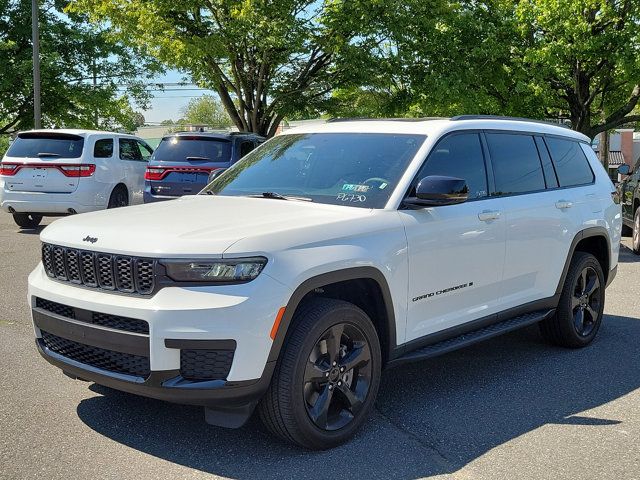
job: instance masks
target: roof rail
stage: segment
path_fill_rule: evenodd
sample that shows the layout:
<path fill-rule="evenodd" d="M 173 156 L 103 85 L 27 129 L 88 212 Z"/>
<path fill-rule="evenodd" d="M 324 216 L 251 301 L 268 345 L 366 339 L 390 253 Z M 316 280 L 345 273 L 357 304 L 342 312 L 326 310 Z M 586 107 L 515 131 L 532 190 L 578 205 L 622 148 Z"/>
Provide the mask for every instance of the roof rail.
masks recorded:
<path fill-rule="evenodd" d="M 437 120 L 442 120 L 447 118 L 443 117 L 427 117 L 417 118 L 411 117 L 389 118 L 380 118 L 358 117 L 346 117 L 344 118 L 332 118 L 327 120 L 327 123 L 334 123 L 356 121 L 387 121 L 410 122 L 415 122 Z"/>
<path fill-rule="evenodd" d="M 562 123 L 557 123 L 550 121 L 539 120 L 535 119 L 531 119 L 520 117 L 503 116 L 495 115 L 460 115 L 451 117 L 450 121 L 471 120 L 499 120 L 516 121 L 534 123 L 547 125 L 560 127 L 570 129 L 570 127 Z"/>

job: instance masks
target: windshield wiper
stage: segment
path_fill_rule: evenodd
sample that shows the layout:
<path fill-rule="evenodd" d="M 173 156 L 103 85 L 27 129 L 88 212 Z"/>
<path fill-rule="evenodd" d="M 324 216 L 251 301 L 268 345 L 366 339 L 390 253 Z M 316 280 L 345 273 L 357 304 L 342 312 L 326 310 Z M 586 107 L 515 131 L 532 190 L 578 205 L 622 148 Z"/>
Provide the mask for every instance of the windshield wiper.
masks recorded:
<path fill-rule="evenodd" d="M 312 202 L 313 199 L 306 197 L 301 197 L 289 195 L 285 195 L 275 192 L 262 192 L 261 194 L 249 195 L 249 197 L 276 199 L 279 200 L 290 200 L 301 201 Z"/>
<path fill-rule="evenodd" d="M 61 154 L 45 152 L 41 152 L 36 155 L 39 157 L 59 157 L 60 155 Z"/>
<path fill-rule="evenodd" d="M 210 161 L 211 159 L 207 157 L 197 156 L 190 156 L 186 157 L 186 160 L 206 161 Z"/>

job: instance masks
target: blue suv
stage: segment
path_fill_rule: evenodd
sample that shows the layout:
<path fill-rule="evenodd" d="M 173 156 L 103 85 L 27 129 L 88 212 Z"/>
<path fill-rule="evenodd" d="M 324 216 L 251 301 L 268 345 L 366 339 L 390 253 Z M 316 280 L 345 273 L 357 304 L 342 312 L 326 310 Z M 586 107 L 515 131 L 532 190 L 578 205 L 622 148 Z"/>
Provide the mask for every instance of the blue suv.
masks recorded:
<path fill-rule="evenodd" d="M 161 141 L 151 158 L 145 174 L 144 202 L 147 203 L 175 198 L 180 196 L 197 194 L 208 182 L 211 175 L 223 171 L 266 140 L 262 137 L 249 133 L 180 132 L 163 137 Z"/>

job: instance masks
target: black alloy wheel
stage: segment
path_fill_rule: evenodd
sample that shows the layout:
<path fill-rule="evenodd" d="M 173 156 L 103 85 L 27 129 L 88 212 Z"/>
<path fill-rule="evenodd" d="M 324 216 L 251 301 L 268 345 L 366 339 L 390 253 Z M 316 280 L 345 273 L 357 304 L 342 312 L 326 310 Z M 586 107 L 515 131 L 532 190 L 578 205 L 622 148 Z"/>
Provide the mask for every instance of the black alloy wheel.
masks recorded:
<path fill-rule="evenodd" d="M 632 250 L 636 255 L 640 255 L 640 208 L 637 208 L 635 212 L 634 219 L 632 235 Z"/>
<path fill-rule="evenodd" d="M 340 323 L 331 327 L 318 339 L 309 356 L 304 374 L 303 394 L 308 415 L 318 428 L 331 431 L 340 429 L 352 421 L 361 409 L 369 391 L 372 373 L 371 352 L 364 333 L 354 324 Z"/>
<path fill-rule="evenodd" d="M 601 309 L 601 300 L 602 296 L 600 290 L 602 287 L 597 273 L 594 268 L 590 266 L 586 266 L 577 277 L 572 298 L 572 309 L 574 326 L 577 334 L 583 337 L 588 337 L 592 332 L 599 317 L 599 313 Z"/>
<path fill-rule="evenodd" d="M 589 253 L 579 251 L 574 254 L 567 272 L 556 310 L 554 314 L 539 323 L 541 333 L 549 342 L 559 346 L 571 348 L 580 348 L 589 345 L 595 338 L 602 322 L 605 298 L 605 280 L 601 264 L 595 256 Z"/>

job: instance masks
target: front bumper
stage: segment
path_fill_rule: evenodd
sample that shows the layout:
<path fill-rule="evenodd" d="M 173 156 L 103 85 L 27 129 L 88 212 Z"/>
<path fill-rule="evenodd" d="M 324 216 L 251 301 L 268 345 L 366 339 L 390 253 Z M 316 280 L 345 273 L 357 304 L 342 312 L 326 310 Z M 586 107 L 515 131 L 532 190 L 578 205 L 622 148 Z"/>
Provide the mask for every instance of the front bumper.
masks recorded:
<path fill-rule="evenodd" d="M 132 393 L 177 403 L 200 405 L 218 409 L 252 408 L 268 386 L 275 363 L 267 361 L 273 344 L 269 335 L 279 308 L 286 304 L 291 292 L 288 288 L 263 273 L 254 281 L 240 285 L 196 287 L 165 287 L 151 297 L 136 297 L 86 288 L 50 279 L 40 263 L 29 277 L 29 295 L 38 350 L 47 361 L 63 370 L 67 375 Z M 194 381 L 185 379 L 181 374 L 181 351 L 201 344 L 208 348 L 217 343 L 233 342 L 235 352 L 227 378 Z M 143 377 L 101 368 L 103 364 L 79 361 L 72 355 L 65 355 L 63 350 L 49 349 L 42 333 L 87 346 L 148 358 L 148 372 Z M 145 321 L 148 325 L 148 334 L 124 332 L 114 328 L 93 325 L 81 317 L 87 313 L 67 317 L 46 311 L 36 305 L 38 298 L 70 307 L 77 312 L 97 313 Z"/>

